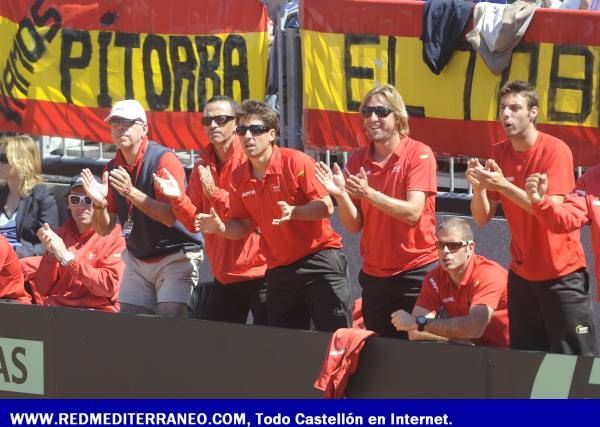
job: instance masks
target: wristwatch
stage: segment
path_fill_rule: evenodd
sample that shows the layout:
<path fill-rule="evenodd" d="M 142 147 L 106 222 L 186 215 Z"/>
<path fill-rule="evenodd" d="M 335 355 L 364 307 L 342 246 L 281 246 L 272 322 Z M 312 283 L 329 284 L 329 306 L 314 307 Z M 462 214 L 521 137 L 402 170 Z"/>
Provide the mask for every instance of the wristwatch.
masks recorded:
<path fill-rule="evenodd" d="M 74 254 L 71 252 L 67 252 L 63 258 L 59 260 L 61 265 L 66 267 L 69 263 L 75 259 L 75 254 Z"/>
<path fill-rule="evenodd" d="M 423 332 L 425 329 L 425 327 L 428 323 L 429 318 L 428 320 L 425 316 L 418 316 L 417 318 L 416 316 L 417 329 L 419 332 Z"/>

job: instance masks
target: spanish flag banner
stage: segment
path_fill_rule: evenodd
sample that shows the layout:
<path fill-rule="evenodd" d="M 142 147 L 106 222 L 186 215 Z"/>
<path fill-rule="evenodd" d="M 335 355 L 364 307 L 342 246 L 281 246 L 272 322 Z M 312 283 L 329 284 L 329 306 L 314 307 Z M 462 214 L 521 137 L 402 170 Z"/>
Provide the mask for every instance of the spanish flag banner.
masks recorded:
<path fill-rule="evenodd" d="M 302 42 L 304 89 L 303 95 L 306 144 L 315 147 L 350 151 L 366 143 L 358 108 L 362 96 L 377 84 L 391 83 L 398 88 L 408 106 L 412 136 L 426 143 L 439 154 L 487 157 L 492 144 L 505 138 L 498 122 L 498 90 L 505 82 L 516 79 L 525 80 L 535 84 L 540 95 L 540 114 L 537 121 L 539 129 L 563 139 L 571 148 L 577 165 L 592 165 L 600 162 L 600 12 L 568 11 L 538 8 L 522 40 L 513 52 L 510 66 L 500 75 L 493 74 L 480 56 L 464 38 L 446 66 L 438 76 L 429 70 L 422 55 L 423 2 L 394 0 L 303 0 L 302 5 Z M 468 22 L 466 31 L 472 30 L 472 22 Z"/>
<path fill-rule="evenodd" d="M 206 145 L 207 141 L 199 120 L 206 101 L 215 94 L 229 95 L 238 101 L 248 98 L 264 99 L 268 52 L 267 17 L 263 4 L 255 0 L 47 0 L 12 0 L 0 2 L 0 130 L 79 138 L 96 141 L 111 142 L 109 129 L 103 121 L 115 101 L 134 98 L 142 103 L 148 114 L 150 138 L 172 148 L 196 149 Z"/>

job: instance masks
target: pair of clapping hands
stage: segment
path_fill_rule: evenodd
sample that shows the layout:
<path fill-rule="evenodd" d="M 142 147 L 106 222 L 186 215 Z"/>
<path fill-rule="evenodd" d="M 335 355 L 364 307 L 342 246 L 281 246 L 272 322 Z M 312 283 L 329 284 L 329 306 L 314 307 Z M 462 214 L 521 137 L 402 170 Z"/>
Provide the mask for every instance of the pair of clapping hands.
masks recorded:
<path fill-rule="evenodd" d="M 467 179 L 475 191 L 487 190 L 502 191 L 507 185 L 512 185 L 504 176 L 501 169 L 494 160 L 488 159 L 484 165 L 476 158 L 469 159 L 466 174 Z M 548 184 L 548 179 L 546 174 L 540 173 L 535 173 L 527 177 L 524 189 L 528 197 L 533 204 L 537 204 L 541 202 L 547 190 Z"/>

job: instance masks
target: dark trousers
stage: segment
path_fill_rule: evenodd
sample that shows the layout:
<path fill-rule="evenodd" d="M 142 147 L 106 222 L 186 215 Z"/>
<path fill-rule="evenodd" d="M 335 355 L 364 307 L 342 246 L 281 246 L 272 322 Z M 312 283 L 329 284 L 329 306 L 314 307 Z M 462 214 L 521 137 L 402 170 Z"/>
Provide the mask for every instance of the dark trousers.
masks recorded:
<path fill-rule="evenodd" d="M 210 320 L 245 324 L 249 313 L 251 311 L 253 318 L 253 324 L 258 325 L 267 325 L 266 292 L 266 283 L 264 278 L 256 279 L 224 285 L 215 279 L 215 286 L 211 288 L 208 298 L 206 319 Z"/>
<path fill-rule="evenodd" d="M 341 328 L 349 327 L 350 321 L 350 290 L 346 258 L 344 253 L 338 249 L 324 249 L 289 265 L 268 269 L 266 274 L 267 286 L 267 305 L 269 325 L 280 327 L 298 329 L 310 329 L 310 320 L 312 319 L 317 330 L 331 332 Z"/>
<path fill-rule="evenodd" d="M 381 336 L 408 339 L 407 332 L 396 330 L 391 322 L 391 314 L 401 308 L 410 314 L 413 310 L 424 279 L 428 272 L 437 266 L 439 262 L 435 262 L 389 277 L 379 277 L 371 276 L 361 271 L 359 275 L 359 282 L 362 288 L 363 315 L 366 329 L 377 332 Z"/>
<path fill-rule="evenodd" d="M 510 326 L 510 344 L 513 349 L 542 351 L 565 354 L 593 356 L 597 354 L 596 344 L 589 293 L 589 277 L 586 269 L 581 269 L 565 276 L 547 281 L 528 281 L 509 270 L 508 283 L 508 310 Z"/>

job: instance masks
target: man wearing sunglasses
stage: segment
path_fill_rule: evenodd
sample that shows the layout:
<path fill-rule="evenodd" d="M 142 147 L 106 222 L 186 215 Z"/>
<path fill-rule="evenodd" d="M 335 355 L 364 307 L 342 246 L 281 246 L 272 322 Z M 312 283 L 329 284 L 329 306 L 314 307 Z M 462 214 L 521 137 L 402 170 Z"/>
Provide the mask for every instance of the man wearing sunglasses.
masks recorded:
<path fill-rule="evenodd" d="M 229 188 L 233 171 L 247 160 L 235 132 L 238 106 L 232 99 L 226 96 L 215 96 L 206 103 L 201 120 L 210 143 L 203 151 L 201 157 L 192 170 L 189 184 L 185 193 L 180 192 L 175 180 L 166 172 L 167 179 L 156 177 L 158 190 L 170 199 L 176 218 L 191 231 L 195 231 L 195 219 L 198 213 L 209 213 L 212 207 L 221 218 L 228 218 L 230 209 Z M 241 240 L 230 240 L 216 234 L 207 234 L 205 238 L 207 255 L 215 280 L 215 286 L 210 288 L 207 301 L 199 303 L 206 306 L 206 313 L 201 317 L 210 320 L 238 323 L 245 323 L 250 310 L 255 324 L 267 324 L 266 303 L 266 286 L 264 278 L 266 267 L 266 261 L 259 248 L 259 235 L 256 228 Z"/>
<path fill-rule="evenodd" d="M 278 114 L 264 103 L 251 100 L 242 103 L 236 130 L 248 161 L 233 172 L 230 193 L 230 216 L 222 220 L 213 207 L 210 215 L 201 214 L 197 222 L 200 230 L 206 233 L 217 233 L 229 239 L 241 239 L 258 227 L 260 231 L 260 244 L 267 261 L 266 279 L 267 283 L 267 306 L 269 325 L 300 329 L 309 329 L 311 318 L 317 330 L 331 331 L 348 326 L 350 289 L 348 284 L 346 259 L 341 250 L 341 238 L 332 228 L 328 218 L 334 212 L 330 197 L 314 176 L 314 161 L 303 152 L 275 146 L 278 123 Z"/>
<path fill-rule="evenodd" d="M 71 217 L 55 232 L 46 224 L 38 230 L 37 234 L 45 250 L 33 280 L 33 286 L 41 296 L 43 305 L 92 309 L 110 312 L 117 312 L 119 307 L 117 301 L 119 286 L 124 267 L 121 256 L 126 244 L 121 235 L 121 228 L 117 224 L 107 236 L 102 236 L 95 232 L 92 225 L 93 208 L 91 198 L 85 194 L 82 178 L 79 176 L 72 180 L 67 198 L 68 208 Z"/>
<path fill-rule="evenodd" d="M 439 258 L 439 265 L 427 274 L 411 315 L 406 310 L 398 310 L 391 315 L 391 322 L 398 331 L 408 331 L 409 340 L 422 340 L 444 342 L 453 341 L 491 347 L 509 347 L 509 331 L 507 307 L 507 271 L 497 263 L 475 253 L 472 230 L 465 219 L 453 217 L 440 224 L 436 233 L 437 239 L 436 245 Z"/>
<path fill-rule="evenodd" d="M 547 193 L 554 203 L 562 203 L 565 195 L 570 193 L 575 186 L 572 151 L 562 140 L 537 130 L 535 124 L 539 111 L 539 97 L 534 86 L 527 82 L 513 81 L 504 85 L 499 92 L 499 118 L 508 139 L 492 146 L 492 157 L 482 165 L 478 159 L 470 159 L 466 175 L 473 188 L 471 211 L 475 222 L 480 225 L 486 225 L 495 214 L 498 204 L 501 203 L 511 232 L 511 260 L 508 279 L 511 348 L 515 349 L 581 355 L 596 355 L 596 345 L 589 302 L 589 280 L 579 230 L 563 233 L 551 232 L 535 217 L 533 207 L 524 188 L 528 176 L 534 173 L 546 173 L 549 183 Z"/>
<path fill-rule="evenodd" d="M 408 113 L 404 101 L 394 86 L 388 84 L 374 88 L 365 95 L 359 109 L 363 120 L 364 131 L 370 143 L 353 154 L 348 163 L 346 177 L 336 163 L 332 169 L 320 161 L 315 174 L 331 195 L 336 198 L 340 220 L 350 232 L 357 233 L 362 230 L 360 250 L 363 260 L 363 266 L 359 276 L 362 293 L 363 315 L 366 327 L 382 336 L 407 339 L 407 332 L 397 331 L 389 321 L 391 313 L 399 309 L 411 312 L 426 273 L 436 266 L 435 230 L 436 161 L 432 151 L 428 146 L 409 137 Z"/>
<path fill-rule="evenodd" d="M 198 263 L 201 258 L 202 241 L 200 237 L 189 233 L 176 219 L 168 198 L 155 193 L 154 176 L 165 169 L 174 177 L 181 191 L 185 188 L 185 172 L 173 151 L 147 139 L 148 125 L 144 108 L 135 99 L 116 102 L 105 121 L 110 125 L 113 142 L 118 148 L 115 158 L 108 163 L 99 183 L 88 168 L 82 171 L 83 183 L 87 195 L 92 199 L 94 209 L 93 226 L 100 235 L 108 235 L 119 222 L 126 241 L 126 251 L 122 254 L 125 267 L 119 293 L 120 312 L 139 314 L 156 314 L 168 317 L 186 317 L 188 310 L 187 306 L 193 288 L 198 278 Z"/>

